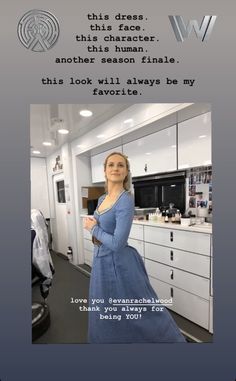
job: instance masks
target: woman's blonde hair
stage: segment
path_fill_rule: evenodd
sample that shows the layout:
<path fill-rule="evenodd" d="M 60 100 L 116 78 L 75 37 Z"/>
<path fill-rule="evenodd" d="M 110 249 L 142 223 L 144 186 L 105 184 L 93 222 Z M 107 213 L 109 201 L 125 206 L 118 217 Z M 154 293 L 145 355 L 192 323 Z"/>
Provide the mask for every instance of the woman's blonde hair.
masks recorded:
<path fill-rule="evenodd" d="M 130 169 L 130 164 L 127 156 L 120 152 L 111 152 L 106 158 L 104 164 L 104 171 L 106 170 L 107 162 L 110 157 L 114 155 L 118 155 L 122 157 L 125 160 L 126 166 L 128 173 L 123 182 L 123 186 L 125 190 L 130 191 L 131 182 Z M 107 193 L 107 179 L 105 183 L 105 189 Z"/>

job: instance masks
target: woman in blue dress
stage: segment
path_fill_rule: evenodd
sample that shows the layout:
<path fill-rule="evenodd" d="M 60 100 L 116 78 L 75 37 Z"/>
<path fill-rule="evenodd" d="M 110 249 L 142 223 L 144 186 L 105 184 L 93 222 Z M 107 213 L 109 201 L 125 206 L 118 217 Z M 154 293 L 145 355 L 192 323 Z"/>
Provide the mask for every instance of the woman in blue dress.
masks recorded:
<path fill-rule="evenodd" d="M 89 299 L 89 320 L 88 339 L 89 343 L 134 343 L 185 342 L 184 338 L 170 314 L 165 307 L 160 307 L 153 310 L 151 303 L 158 301 L 158 298 L 150 283 L 141 257 L 135 248 L 128 245 L 127 241 L 129 236 L 134 214 L 134 200 L 128 189 L 129 174 L 130 170 L 127 157 L 123 154 L 114 152 L 107 157 L 104 164 L 104 170 L 106 181 L 106 189 L 107 193 L 100 197 L 94 217 L 88 217 L 84 219 L 84 227 L 91 232 L 94 245 L 94 256 L 90 282 Z"/>

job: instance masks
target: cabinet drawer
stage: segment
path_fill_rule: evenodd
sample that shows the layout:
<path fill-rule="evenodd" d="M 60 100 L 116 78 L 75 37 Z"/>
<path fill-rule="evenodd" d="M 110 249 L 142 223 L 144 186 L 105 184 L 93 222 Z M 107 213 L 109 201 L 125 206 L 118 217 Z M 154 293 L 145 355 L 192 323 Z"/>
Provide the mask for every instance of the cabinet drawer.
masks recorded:
<path fill-rule="evenodd" d="M 128 244 L 136 249 L 141 256 L 143 257 L 144 255 L 144 242 L 142 241 L 137 240 L 129 238 L 128 240 Z"/>
<path fill-rule="evenodd" d="M 144 226 L 143 225 L 133 224 L 132 225 L 129 237 L 130 238 L 141 240 L 145 239 L 144 238 L 144 232 L 143 234 L 144 228 L 143 230 Z"/>
<path fill-rule="evenodd" d="M 92 267 L 93 257 L 93 253 L 91 251 L 85 250 L 84 251 L 84 262 L 90 266 Z"/>
<path fill-rule="evenodd" d="M 210 257 L 205 256 L 194 253 L 189 252 L 163 246 L 151 244 L 149 243 L 145 243 L 145 258 L 149 259 L 186 271 L 205 277 L 210 278 Z"/>
<path fill-rule="evenodd" d="M 209 329 L 209 303 L 207 300 L 203 299 L 198 296 L 191 294 L 183 290 L 181 290 L 166 283 L 160 281 L 154 278 L 150 277 L 150 282 L 157 294 L 160 299 L 170 299 L 172 296 L 173 304 L 171 307 L 167 307 L 170 309 L 193 322 L 206 329 Z"/>
<path fill-rule="evenodd" d="M 157 244 L 176 248 L 205 255 L 210 256 L 210 234 L 206 234 L 202 233 L 192 232 L 177 230 L 169 228 L 163 228 L 147 226 L 144 226 L 144 233 L 145 241 Z"/>
<path fill-rule="evenodd" d="M 213 257 L 211 257 L 211 267 L 210 282 L 211 283 L 210 290 L 210 295 L 213 296 Z"/>
<path fill-rule="evenodd" d="M 91 234 L 88 230 L 84 229 L 83 230 L 83 237 L 87 239 L 90 239 L 91 240 L 92 236 L 91 238 Z"/>
<path fill-rule="evenodd" d="M 89 251 L 92 252 L 93 252 L 94 248 L 94 246 L 91 240 L 84 239 L 84 249 Z"/>
<path fill-rule="evenodd" d="M 145 264 L 147 271 L 148 275 L 182 289 L 188 292 L 192 293 L 201 297 L 205 299 L 209 299 L 209 279 L 204 278 L 172 267 L 168 266 L 146 259 L 145 260 Z"/>

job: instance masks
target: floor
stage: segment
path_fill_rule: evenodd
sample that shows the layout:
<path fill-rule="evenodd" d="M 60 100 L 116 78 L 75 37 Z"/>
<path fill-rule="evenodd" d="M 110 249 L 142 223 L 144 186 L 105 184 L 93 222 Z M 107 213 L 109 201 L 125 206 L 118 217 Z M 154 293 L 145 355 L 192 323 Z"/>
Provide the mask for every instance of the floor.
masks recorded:
<path fill-rule="evenodd" d="M 71 303 L 71 298 L 76 299 L 88 299 L 89 275 L 90 270 L 89 266 L 84 265 L 80 269 L 72 264 L 61 255 L 52 252 L 52 257 L 55 269 L 55 273 L 53 279 L 53 284 L 50 290 L 49 295 L 46 301 L 50 309 L 51 323 L 50 327 L 41 337 L 34 341 L 34 343 L 50 343 L 54 344 L 61 343 L 87 343 L 88 313 L 78 309 L 79 304 Z M 170 312 L 189 342 L 212 342 L 212 336 L 209 332 L 195 324 L 175 313 L 171 311 Z M 32 301 L 43 301 L 40 292 L 38 282 L 32 286 Z"/>
<path fill-rule="evenodd" d="M 71 303 L 71 298 L 88 298 L 88 293 L 89 277 L 79 271 L 66 260 L 62 257 L 52 252 L 52 258 L 55 269 L 55 273 L 53 279 L 53 283 L 46 301 L 49 307 L 51 320 L 51 324 L 49 328 L 41 337 L 34 341 L 34 343 L 87 343 L 87 337 L 88 317 L 87 312 L 78 311 L 77 304 Z M 39 284 L 37 282 L 32 288 L 32 300 L 35 301 L 44 301 L 43 300 L 40 294 Z"/>

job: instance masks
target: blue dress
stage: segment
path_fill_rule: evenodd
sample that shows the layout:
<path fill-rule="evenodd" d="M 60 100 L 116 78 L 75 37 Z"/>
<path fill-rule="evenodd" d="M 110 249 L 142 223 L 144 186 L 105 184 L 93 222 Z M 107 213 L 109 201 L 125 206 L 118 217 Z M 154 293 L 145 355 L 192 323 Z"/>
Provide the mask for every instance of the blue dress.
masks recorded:
<path fill-rule="evenodd" d="M 184 338 L 167 309 L 163 307 L 163 311 L 153 311 L 150 303 L 158 298 L 150 283 L 143 261 L 136 249 L 128 245 L 127 241 L 133 220 L 134 208 L 134 201 L 129 192 L 123 191 L 113 206 L 99 213 L 97 209 L 106 196 L 101 196 L 98 202 L 98 206 L 94 214 L 98 224 L 92 228 L 91 234 L 101 243 L 95 244 L 93 264 L 90 281 L 89 300 L 89 316 L 88 339 L 89 343 L 134 343 L 185 342 Z M 144 305 L 146 301 L 150 302 Z"/>

